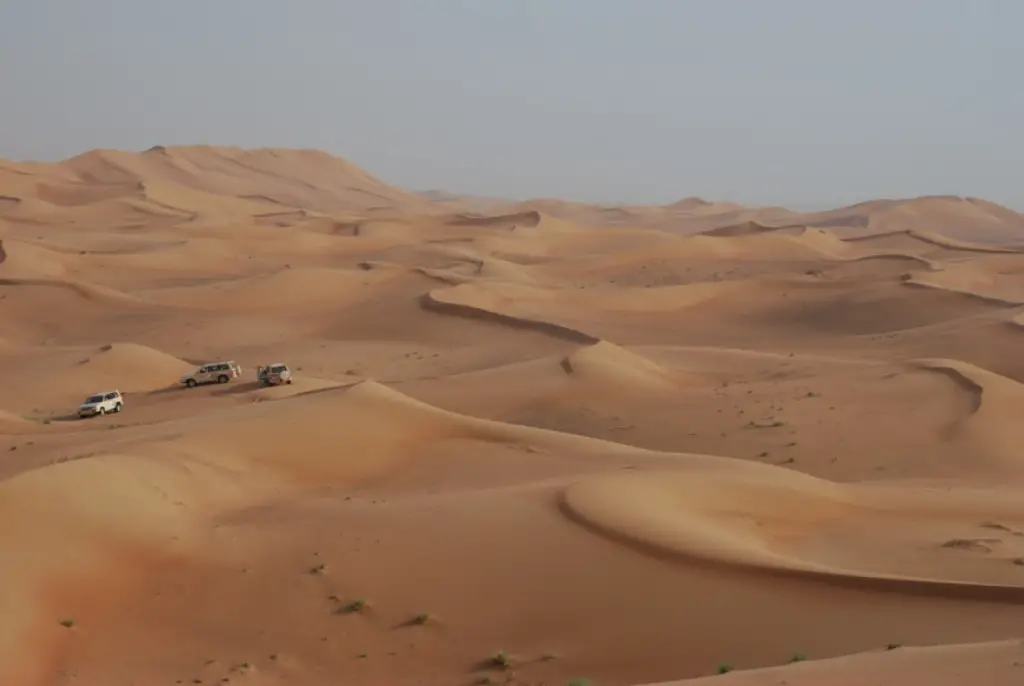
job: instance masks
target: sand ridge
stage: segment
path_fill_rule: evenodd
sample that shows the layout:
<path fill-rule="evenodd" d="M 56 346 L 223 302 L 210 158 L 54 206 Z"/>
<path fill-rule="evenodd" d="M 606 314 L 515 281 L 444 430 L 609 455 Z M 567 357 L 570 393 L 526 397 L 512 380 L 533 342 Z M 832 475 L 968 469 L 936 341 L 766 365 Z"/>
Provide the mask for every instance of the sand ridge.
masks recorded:
<path fill-rule="evenodd" d="M 951 425 L 951 440 L 965 440 L 974 445 L 978 458 L 996 460 L 1010 469 L 1020 468 L 1020 455 L 1017 446 L 1021 438 L 1014 419 L 1018 407 L 1024 398 L 1024 385 L 1017 381 L 967 363 L 956 360 L 916 360 L 912 364 L 947 375 L 970 396 L 970 412 L 957 420 Z"/>
<path fill-rule="evenodd" d="M 995 686 L 1017 683 L 1021 666 L 1022 646 L 1018 640 L 942 646 L 893 646 L 891 650 L 863 653 L 837 658 L 741 672 L 729 672 L 711 677 L 643 685 L 648 686 L 702 686 L 706 684 L 720 684 L 724 686 L 766 686 L 784 682 L 790 686 L 813 686 L 824 682 L 836 686 L 858 686 L 869 683 L 912 683 L 917 680 L 938 686 L 954 686 L 976 680 Z"/>
<path fill-rule="evenodd" d="M 700 676 L 737 684 L 898 678 L 913 685 L 970 669 L 1007 684 L 1024 627 L 1019 606 L 1024 600 L 1024 466 L 1017 451 L 1024 368 L 1017 364 L 1021 215 L 979 199 L 944 197 L 876 201 L 814 214 L 689 198 L 661 206 L 601 206 L 550 198 L 515 202 L 405 191 L 320 151 L 158 146 L 143 152 L 96 150 L 56 163 L 0 163 L 0 457 L 1 682 L 18 684 L 227 683 L 565 683 L 576 676 L 602 684 L 685 683 Z M 181 376 L 219 359 L 238 362 L 242 377 L 186 390 Z M 125 411 L 80 421 L 74 411 L 89 394 L 114 389 L 124 392 Z M 290 365 L 294 384 L 260 388 L 255 368 L 280 360 Z M 811 659 L 782 665 L 795 652 Z"/>
<path fill-rule="evenodd" d="M 809 581 L 905 594 L 997 600 L 1015 604 L 1024 603 L 1024 592 L 1019 585 L 951 580 L 878 573 L 868 570 L 841 568 L 793 553 L 788 549 L 815 530 L 847 517 L 855 517 L 860 509 L 882 508 L 898 522 L 897 514 L 914 513 L 915 499 L 885 491 L 860 501 L 857 486 L 842 486 L 776 468 L 777 472 L 702 475 L 683 471 L 592 477 L 565 490 L 560 504 L 569 517 L 587 528 L 662 558 L 691 561 L 794 576 Z M 924 499 L 924 512 L 935 506 L 932 500 Z M 966 507 L 984 511 L 977 503 L 969 501 Z M 989 512 L 1001 512 L 997 506 Z"/>

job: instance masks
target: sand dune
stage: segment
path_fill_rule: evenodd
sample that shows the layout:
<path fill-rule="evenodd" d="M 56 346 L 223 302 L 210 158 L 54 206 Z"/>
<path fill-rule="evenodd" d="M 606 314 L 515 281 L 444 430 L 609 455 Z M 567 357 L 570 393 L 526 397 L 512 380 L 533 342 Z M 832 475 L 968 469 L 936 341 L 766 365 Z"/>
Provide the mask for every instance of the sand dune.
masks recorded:
<path fill-rule="evenodd" d="M 943 260 L 956 259 L 968 259 L 987 254 L 1016 254 L 1019 250 L 996 244 L 972 243 L 954 240 L 931 232 L 917 230 L 882 233 L 851 237 L 844 239 L 850 244 L 862 249 L 875 250 L 881 253 L 890 252 L 917 256 L 922 258 Z"/>
<path fill-rule="evenodd" d="M 116 302 L 136 302 L 136 298 L 118 291 L 94 284 L 89 284 L 73 280 L 69 280 L 42 278 L 14 278 L 0 277 L 0 286 L 10 288 L 42 289 L 53 292 L 59 291 L 71 295 L 71 301 L 78 300 L 107 303 Z M 62 296 L 57 296 L 62 304 L 68 305 L 68 299 Z"/>
<path fill-rule="evenodd" d="M 216 219 L 235 218 L 248 215 L 256 217 L 265 215 L 275 210 L 274 203 L 266 201 L 259 197 L 253 198 L 249 197 L 229 198 L 172 184 L 158 184 L 144 181 L 139 188 L 141 197 L 159 206 L 175 212 L 183 212 L 195 218 L 199 217 Z"/>
<path fill-rule="evenodd" d="M 52 294 L 58 292 L 70 295 L 71 301 L 79 300 L 105 304 L 131 304 L 139 301 L 135 296 L 104 286 L 73 279 L 52 278 L 45 276 L 9 276 L 0 264 L 0 287 L 11 289 L 17 288 L 42 291 Z M 35 263 L 15 263 L 10 270 L 16 274 L 45 274 L 47 265 Z M 68 303 L 66 296 L 53 296 L 60 298 L 62 302 Z"/>
<path fill-rule="evenodd" d="M 451 241 L 432 241 L 426 244 L 414 244 L 404 243 L 368 252 L 360 252 L 359 268 L 368 269 L 387 265 L 408 271 L 412 270 L 438 280 L 455 284 L 480 279 L 531 283 L 535 278 L 528 266 L 515 263 L 495 255 L 472 239 Z"/>
<path fill-rule="evenodd" d="M 835 237 L 820 230 L 805 229 L 799 234 L 794 236 L 772 232 L 757 232 L 737 235 L 719 236 L 696 236 L 685 239 L 683 250 L 690 252 L 693 257 L 718 258 L 737 258 L 741 256 L 750 259 L 763 259 L 837 258 L 848 251 L 848 246 Z"/>
<path fill-rule="evenodd" d="M 939 270 L 934 270 L 929 274 L 913 275 L 903 281 L 906 285 L 948 290 L 1008 306 L 1024 305 L 1024 281 L 1019 274 L 1002 274 L 970 263 L 947 266 Z"/>
<path fill-rule="evenodd" d="M 145 190 L 143 184 L 132 181 L 123 182 L 101 183 L 79 182 L 51 183 L 42 182 L 35 185 L 34 189 L 37 197 L 41 200 L 54 205 L 76 207 L 126 197 L 139 197 Z"/>
<path fill-rule="evenodd" d="M 701 232 L 701 235 L 720 237 L 732 237 L 758 235 L 765 233 L 772 233 L 785 231 L 785 229 L 778 227 L 767 226 L 751 220 L 734 225 L 720 227 Z"/>
<path fill-rule="evenodd" d="M 193 365 L 165 353 L 140 345 L 129 343 L 112 343 L 101 347 L 88 357 L 81 360 L 78 364 L 83 368 L 82 373 L 95 386 L 93 379 L 108 379 L 112 381 L 123 375 L 128 383 L 123 384 L 125 391 L 158 388 L 168 380 L 177 381 L 182 374 L 193 369 Z M 64 383 L 72 383 L 69 379 Z"/>
<path fill-rule="evenodd" d="M 563 493 L 562 508 L 572 520 L 611 539 L 664 559 L 768 572 L 826 584 L 916 595 L 994 600 L 1016 604 L 1024 603 L 1024 590 L 1007 574 L 1007 584 L 878 572 L 839 565 L 827 557 L 817 560 L 804 542 L 821 530 L 835 531 L 837 522 L 857 519 L 883 508 L 892 526 L 880 538 L 904 539 L 899 526 L 920 534 L 920 525 L 907 523 L 933 515 L 935 504 L 933 497 L 915 497 L 914 491 L 872 493 L 869 486 L 839 485 L 775 467 L 755 471 L 749 463 L 741 463 L 742 469 L 709 461 L 705 469 L 594 477 L 573 485 Z M 995 491 L 947 497 L 945 517 L 954 521 L 958 513 L 968 523 L 971 516 L 1019 516 L 1018 511 Z M 867 559 L 884 551 L 884 543 L 877 540 L 859 552 Z"/>
<path fill-rule="evenodd" d="M 60 256 L 48 250 L 25 243 L 12 241 L 8 238 L 6 244 L 0 239 L 0 274 L 5 278 L 13 279 L 38 278 L 58 278 L 68 275 L 68 270 Z"/>
<path fill-rule="evenodd" d="M 868 234 L 864 236 L 851 237 L 844 240 L 852 243 L 871 244 L 878 244 L 888 240 L 903 240 L 906 245 L 919 248 L 930 246 L 940 248 L 944 248 L 954 251 L 988 253 L 1011 253 L 1020 251 L 1015 248 L 989 244 L 953 239 L 947 236 L 923 230 L 904 230 Z"/>
<path fill-rule="evenodd" d="M 889 273 L 885 270 L 890 267 L 900 274 L 905 273 L 909 270 L 920 270 L 933 271 L 941 269 L 935 262 L 921 256 L 896 253 L 878 253 L 854 257 L 835 267 L 828 269 L 831 274 L 859 271 L 866 275 L 874 273 L 877 277 L 880 273 Z"/>
<path fill-rule="evenodd" d="M 1022 468 L 1018 446 L 1023 436 L 1018 434 L 1015 416 L 1024 401 L 1024 386 L 1018 382 L 965 362 L 941 360 L 921 360 L 914 363 L 919 366 L 946 374 L 969 396 L 971 412 L 958 420 L 951 426 L 952 440 L 969 440 L 977 452 L 977 458 L 998 460 L 1008 469 L 1014 470 Z"/>
<path fill-rule="evenodd" d="M 673 238 L 652 243 L 650 247 L 613 252 L 609 249 L 599 254 L 563 259 L 546 267 L 542 266 L 535 271 L 553 274 L 556 282 L 567 279 L 588 285 L 607 284 L 650 287 L 680 285 L 703 281 L 726 280 L 769 274 L 779 269 L 778 263 L 789 262 L 794 270 L 800 265 L 817 270 L 830 269 L 833 262 L 864 259 L 869 256 L 824 231 L 800 227 L 792 233 L 783 233 L 773 230 L 730 233 L 726 236 L 709 234 Z"/>
<path fill-rule="evenodd" d="M 612 227 L 625 226 L 635 229 L 658 229 L 687 234 L 698 233 L 752 221 L 759 223 L 799 223 L 800 215 L 780 207 L 747 208 L 733 203 L 707 201 L 689 198 L 664 206 L 595 206 L 549 198 L 531 200 L 514 204 L 510 209 L 536 211 L 561 219 L 588 225 Z"/>
<path fill-rule="evenodd" d="M 258 196 L 284 206 L 330 210 L 341 209 L 368 209 L 400 203 L 422 208 L 425 202 L 413 195 L 393 188 L 352 165 L 317 151 L 264 149 L 258 150 L 202 146 L 188 147 L 165 147 L 159 146 L 142 153 L 129 153 L 111 150 L 93 151 L 66 160 L 60 165 L 76 177 L 87 182 L 113 182 L 146 181 L 170 183 L 202 191 L 246 199 Z"/>
<path fill-rule="evenodd" d="M 265 275 L 249 276 L 212 283 L 161 289 L 150 296 L 157 301 L 178 306 L 217 311 L 252 312 L 294 312 L 297 303 L 301 303 L 301 311 L 307 311 L 311 308 L 339 308 L 359 297 L 360 292 L 374 282 L 379 283 L 393 276 L 384 270 L 360 271 L 310 267 L 286 267 Z"/>
<path fill-rule="evenodd" d="M 460 215 L 451 220 L 450 223 L 457 226 L 472 226 L 502 228 L 509 230 L 514 230 L 519 227 L 534 228 L 540 224 L 542 219 L 541 213 L 536 211 L 529 211 L 502 215 L 485 215 L 481 216 L 465 215 Z"/>
<path fill-rule="evenodd" d="M 516 201 L 401 190 L 340 159 L 318 151 L 157 146 L 144 152 L 96 150 L 55 163 L 0 163 L 0 464 L 0 682 L 23 685 L 133 683 L 375 684 L 568 683 L 574 676 L 602 684 L 713 683 L 965 683 L 965 678 L 1009 684 L 1023 631 L 1024 475 L 1016 418 L 1024 407 L 1024 366 L 1018 364 L 1022 215 L 976 198 L 943 197 L 877 200 L 815 214 L 689 197 L 663 206 L 593 205 L 548 198 Z M 178 379 L 202 362 L 230 359 L 243 366 L 241 379 L 184 389 Z M 108 388 L 125 392 L 125 411 L 81 422 L 70 415 L 85 396 Z M 254 369 L 281 360 L 293 370 L 293 384 L 260 388 Z"/>
<path fill-rule="evenodd" d="M 531 450 L 647 462 L 659 456 L 602 442 L 453 415 L 411 400 L 372 381 L 313 392 L 274 402 L 251 404 L 187 420 L 121 448 L 120 454 L 94 456 L 19 475 L 1 484 L 5 520 L 29 516 L 38 523 L 30 539 L 22 528 L 5 531 L 5 551 L 35 550 L 5 574 L 36 592 L 7 600 L 20 611 L 5 619 L 9 632 L 42 611 L 34 604 L 50 583 L 60 583 L 67 593 L 93 595 L 101 588 L 94 575 L 111 574 L 127 589 L 139 581 L 116 572 L 127 546 L 136 558 L 153 559 L 201 553 L 201 521 L 222 512 L 284 496 L 286 489 L 306 485 L 342 484 L 406 472 L 417 461 L 437 459 L 432 449 L 468 440 L 483 445 L 530 446 Z M 790 471 L 713 457 L 662 455 L 660 461 L 676 463 L 672 471 L 609 475 L 570 481 L 561 497 L 571 520 L 596 528 L 611 521 L 613 529 L 669 540 L 698 557 L 720 557 L 777 571 L 794 569 L 793 563 L 770 547 L 849 511 L 857 502 L 837 486 Z M 934 593 L 940 597 L 1016 599 L 1024 590 L 1014 587 L 841 575 L 812 568 L 796 570 L 856 582 L 857 589 L 885 582 L 906 593 Z M 268 419 L 285 432 L 278 440 L 290 444 L 313 431 L 319 438 L 302 453 L 287 455 L 262 437 Z M 90 606 L 73 600 L 82 621 L 104 621 Z M 339 459 L 330 426 L 344 441 L 350 457 Z M 761 518 L 767 528 L 752 529 L 741 522 L 747 517 Z M 1006 510 L 990 502 L 987 508 L 998 518 Z M 60 511 L 40 510 L 43 503 L 61 503 Z M 743 516 L 736 520 L 736 503 L 743 503 Z M 127 509 L 135 514 L 130 520 L 118 515 Z M 399 479 L 393 497 L 403 497 Z M 18 661 L 7 659 L 8 675 Z M 72 518 L 76 527 L 68 528 L 64 518 Z M 897 506 L 907 508 L 904 495 Z"/>
<path fill-rule="evenodd" d="M 9 526 L 0 531 L 4 547 L 5 607 L 16 609 L 3 619 L 6 678 L 25 674 L 17 660 L 18 632 L 34 626 L 34 604 L 50 584 L 81 584 L 80 593 L 97 586 L 96 575 L 112 571 L 125 547 L 135 549 L 135 555 L 173 554 L 200 517 L 258 502 L 284 486 L 275 477 L 302 484 L 344 483 L 396 468 L 411 447 L 460 437 L 503 442 L 534 439 L 560 445 L 584 440 L 523 428 L 503 426 L 457 416 L 426 406 L 369 380 L 342 388 L 314 390 L 276 402 L 253 404 L 211 417 L 186 420 L 174 433 L 186 430 L 186 437 L 170 443 L 164 435 L 147 444 L 126 447 L 130 453 L 98 455 L 28 472 L 0 483 L 0 508 L 5 522 L 28 517 L 37 524 L 31 529 Z M 287 444 L 306 436 L 319 434 L 319 449 L 284 455 L 276 442 L 268 442 L 260 429 L 269 418 L 287 433 L 276 438 Z M 118 346 L 105 351 L 121 362 L 162 362 L 167 358 L 136 347 Z M 351 453 L 349 459 L 338 459 L 336 440 L 342 436 Z M 335 427 L 336 436 L 325 433 L 328 426 Z"/>
<path fill-rule="evenodd" d="M 476 259 L 469 257 L 439 268 L 417 268 L 418 272 L 436 280 L 453 285 L 481 280 L 530 284 L 536 283 L 537 279 L 523 266 L 500 259 Z"/>
<path fill-rule="evenodd" d="M 915 198 L 875 200 L 821 212 L 799 213 L 780 207 L 748 208 L 733 204 L 690 199 L 663 206 L 598 207 L 552 199 L 533 200 L 509 206 L 517 209 L 535 210 L 564 219 L 597 226 L 627 225 L 638 228 L 660 228 L 682 233 L 714 233 L 725 236 L 748 232 L 752 229 L 773 231 L 798 226 L 812 226 L 836 231 L 843 238 L 899 232 L 937 234 L 952 240 L 1016 246 L 1024 229 L 1024 214 L 981 199 L 949 196 L 927 196 Z M 489 209 L 495 211 L 500 207 L 491 202 Z"/>
<path fill-rule="evenodd" d="M 626 385 L 638 385 L 650 388 L 673 387 L 673 375 L 649 360 L 607 342 L 603 341 L 578 350 L 565 357 L 561 365 L 568 373 L 575 376 L 597 378 L 603 381 Z"/>
<path fill-rule="evenodd" d="M 964 198 L 952 196 L 927 196 L 918 198 L 875 200 L 829 211 L 800 215 L 800 221 L 805 224 L 836 229 L 845 237 L 869 234 L 887 234 L 907 232 L 914 234 L 941 235 L 947 240 L 1004 244 L 1019 244 L 1019 236 L 1024 218 L 1021 214 L 995 204 L 973 198 Z"/>
<path fill-rule="evenodd" d="M 503 311 L 503 305 L 512 301 L 503 293 L 495 293 L 484 290 L 478 287 L 470 289 L 460 285 L 447 289 L 431 291 L 425 294 L 421 302 L 423 307 L 430 311 L 471 319 L 476 319 L 498 323 L 513 328 L 537 330 L 554 337 L 576 342 L 596 343 L 598 339 L 586 333 L 567 326 L 524 314 L 510 314 Z M 511 291 L 511 285 L 503 285 L 502 291 Z M 523 296 L 527 293 L 521 289 L 517 289 L 517 295 Z"/>
<path fill-rule="evenodd" d="M 587 290 L 551 289 L 512 283 L 473 282 L 431 291 L 423 300 L 429 310 L 465 317 L 500 321 L 509 326 L 536 329 L 573 341 L 590 342 L 603 338 L 635 344 L 669 341 L 678 344 L 704 344 L 710 337 L 748 330 L 752 322 L 771 329 L 780 337 L 832 334 L 864 335 L 906 330 L 969 316 L 1006 305 L 986 298 L 975 299 L 944 289 L 908 297 L 905 281 L 863 283 L 829 282 L 810 276 L 783 279 L 759 276 L 752 278 L 718 279 L 658 287 L 595 287 Z M 690 326 L 675 324 L 685 312 Z"/>
<path fill-rule="evenodd" d="M 5 433 L 12 432 L 27 428 L 29 424 L 26 420 L 12 413 L 0 409 L 0 433 Z"/>
<path fill-rule="evenodd" d="M 115 389 L 127 394 L 126 401 L 134 401 L 133 394 L 176 385 L 183 374 L 194 369 L 194 365 L 152 348 L 132 343 L 118 342 L 95 347 L 57 350 L 37 349 L 31 354 L 16 356 L 9 362 L 0 359 L 0 366 L 8 376 L 20 379 L 32 379 L 31 383 L 25 383 L 19 394 L 7 397 L 0 403 L 1 407 L 25 413 L 38 413 L 50 416 L 61 416 L 74 410 L 87 395 Z"/>
<path fill-rule="evenodd" d="M 906 478 L 1000 479 L 1019 473 L 1018 462 L 1006 452 L 1012 441 L 999 444 L 985 440 L 982 433 L 962 430 L 965 419 L 971 415 L 974 399 L 943 376 L 914 365 L 820 359 L 813 356 L 759 355 L 732 349 L 631 347 L 632 355 L 654 363 L 671 378 L 672 384 L 652 384 L 626 366 L 600 374 L 570 376 L 564 373 L 564 358 L 547 357 L 435 379 L 410 380 L 396 385 L 400 390 L 432 404 L 473 415 L 600 438 L 656 450 L 726 455 L 793 467 L 805 473 L 845 481 Z M 889 436 L 884 447 L 862 429 L 866 425 Z M 916 409 L 912 415 L 903 412 L 909 403 Z"/>
<path fill-rule="evenodd" d="M 98 570 L 116 562 L 119 547 L 150 548 L 149 554 L 179 552 L 191 529 L 204 517 L 279 493 L 286 484 L 344 483 L 394 471 L 413 457 L 409 448 L 467 439 L 592 454 L 644 456 L 634 449 L 549 432 L 470 419 L 431 408 L 370 381 L 342 388 L 309 393 L 276 402 L 260 403 L 188 420 L 170 430 L 185 437 L 168 442 L 166 434 L 121 449 L 147 458 L 118 455 L 95 456 L 27 473 L 2 483 L 6 520 L 28 516 L 40 523 L 29 540 L 22 528 L 6 532 L 5 550 L 12 551 L 34 545 L 35 555 L 19 560 L 18 572 L 44 586 L 79 558 L 78 566 Z M 652 518 L 663 512 L 660 493 L 698 508 L 705 502 L 704 524 L 685 530 L 698 537 L 684 543 L 690 549 L 749 558 L 783 568 L 761 541 L 729 533 L 728 517 L 722 530 L 707 526 L 741 500 L 753 515 L 770 516 L 783 528 L 768 535 L 792 536 L 792 529 L 847 507 L 835 487 L 795 472 L 693 455 L 678 465 L 688 471 L 592 478 L 568 487 L 565 504 L 578 517 L 629 518 L 646 532 L 659 531 Z M 285 455 L 256 429 L 269 419 L 287 432 L 278 439 L 289 444 L 313 430 L 319 434 L 319 444 L 298 455 Z M 328 425 L 343 436 L 352 456 L 375 455 L 375 459 L 338 459 Z M 615 507 L 613 503 L 640 497 L 645 504 L 642 508 Z M 62 513 L 38 511 L 42 503 L 61 502 Z M 686 519 L 677 514 L 664 521 L 672 527 L 685 526 Z M 777 509 L 781 492 L 790 508 L 788 516 Z M 21 607 L 29 614 L 32 595 L 23 597 Z M 18 614 L 7 620 L 8 628 L 27 616 Z M 128 508 L 135 514 L 130 520 L 117 516 Z M 76 529 L 59 523 L 73 515 Z M 82 485 L 90 484 L 89 496 L 84 495 Z"/>
<path fill-rule="evenodd" d="M 790 686 L 815 686 L 824 682 L 834 686 L 858 686 L 871 683 L 885 683 L 902 684 L 925 683 L 937 686 L 955 686 L 975 681 L 996 686 L 1007 686 L 1018 683 L 1022 649 L 1019 640 L 940 646 L 893 646 L 891 650 L 873 652 L 770 668 L 727 673 L 710 677 L 643 685 L 648 686 L 699 686 L 714 684 L 725 686 L 766 686 L 784 683 Z"/>

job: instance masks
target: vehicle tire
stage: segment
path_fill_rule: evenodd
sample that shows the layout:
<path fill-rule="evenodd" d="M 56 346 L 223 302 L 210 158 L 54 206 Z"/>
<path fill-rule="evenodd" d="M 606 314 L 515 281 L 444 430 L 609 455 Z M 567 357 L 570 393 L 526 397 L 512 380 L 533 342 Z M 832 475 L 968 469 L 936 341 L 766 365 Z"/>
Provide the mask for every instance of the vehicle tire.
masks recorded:
<path fill-rule="evenodd" d="M 290 385 L 291 383 L 292 385 L 292 379 L 289 378 L 286 383 Z"/>
<path fill-rule="evenodd" d="M 98 414 L 101 415 L 101 416 L 106 414 L 106 412 L 105 408 L 101 407 L 100 407 L 98 411 Z"/>
<path fill-rule="evenodd" d="M 119 413 L 121 412 L 123 408 L 122 404 L 119 402 L 115 404 L 114 411 L 115 413 Z"/>
<path fill-rule="evenodd" d="M 186 382 L 186 386 L 190 388 L 195 388 L 197 384 L 197 382 L 193 379 L 188 379 Z"/>
<path fill-rule="evenodd" d="M 229 381 L 229 377 L 226 375 L 220 375 L 218 378 L 218 382 L 224 384 L 222 383 L 226 383 Z"/>

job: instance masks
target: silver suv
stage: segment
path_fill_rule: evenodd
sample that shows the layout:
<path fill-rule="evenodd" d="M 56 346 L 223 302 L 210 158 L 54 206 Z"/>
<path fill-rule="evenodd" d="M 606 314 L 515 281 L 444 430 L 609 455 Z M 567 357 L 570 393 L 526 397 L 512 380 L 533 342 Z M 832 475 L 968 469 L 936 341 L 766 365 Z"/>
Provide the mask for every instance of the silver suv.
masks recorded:
<path fill-rule="evenodd" d="M 286 364 L 282 363 L 276 363 L 263 367 L 258 367 L 257 372 L 257 379 L 260 386 L 267 386 L 285 384 L 292 384 L 292 378 L 290 370 Z"/>
<path fill-rule="evenodd" d="M 89 397 L 81 404 L 77 411 L 79 418 L 83 418 L 110 413 L 117 413 L 122 411 L 123 407 L 123 396 L 119 391 L 115 390 L 95 394 Z"/>
<path fill-rule="evenodd" d="M 201 384 L 216 383 L 226 383 L 241 376 L 243 370 L 233 361 L 224 361 L 222 362 L 210 363 L 203 365 L 193 372 L 182 377 L 180 383 L 190 388 Z"/>

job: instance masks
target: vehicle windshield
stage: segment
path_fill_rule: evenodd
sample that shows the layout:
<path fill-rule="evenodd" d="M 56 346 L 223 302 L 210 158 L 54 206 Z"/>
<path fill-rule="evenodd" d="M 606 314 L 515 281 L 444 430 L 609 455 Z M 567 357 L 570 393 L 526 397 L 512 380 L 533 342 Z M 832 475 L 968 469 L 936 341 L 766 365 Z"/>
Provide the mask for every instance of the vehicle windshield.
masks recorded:
<path fill-rule="evenodd" d="M 275 365 L 270 367 L 270 372 L 275 373 L 279 373 L 284 371 L 288 368 L 284 365 Z"/>
<path fill-rule="evenodd" d="M 90 404 L 99 403 L 103 401 L 103 395 L 95 395 L 87 398 L 84 404 Z"/>

